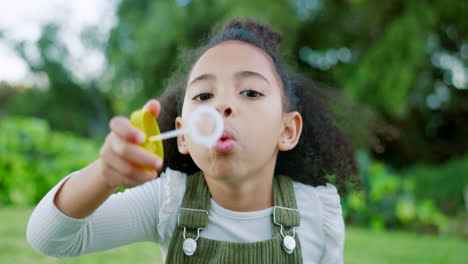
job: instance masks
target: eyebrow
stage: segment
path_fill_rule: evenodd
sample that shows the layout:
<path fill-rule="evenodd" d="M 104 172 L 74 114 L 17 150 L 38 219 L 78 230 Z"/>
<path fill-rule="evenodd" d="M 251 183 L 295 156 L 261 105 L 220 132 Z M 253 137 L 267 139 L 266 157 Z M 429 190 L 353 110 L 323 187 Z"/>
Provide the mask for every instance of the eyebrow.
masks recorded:
<path fill-rule="evenodd" d="M 271 86 L 271 85 L 267 78 L 260 74 L 261 73 L 250 71 L 239 71 L 241 72 L 236 72 L 234 75 L 235 79 L 242 79 L 250 77 L 256 77 L 260 78 L 264 80 Z M 216 76 L 212 74 L 203 74 L 193 79 L 188 85 L 188 86 L 192 85 L 197 82 L 205 80 L 216 80 Z"/>
<path fill-rule="evenodd" d="M 205 80 L 214 80 L 216 79 L 215 75 L 211 74 L 203 74 L 199 76 L 192 80 L 188 85 L 189 86 L 193 85 L 194 83 L 199 82 Z"/>

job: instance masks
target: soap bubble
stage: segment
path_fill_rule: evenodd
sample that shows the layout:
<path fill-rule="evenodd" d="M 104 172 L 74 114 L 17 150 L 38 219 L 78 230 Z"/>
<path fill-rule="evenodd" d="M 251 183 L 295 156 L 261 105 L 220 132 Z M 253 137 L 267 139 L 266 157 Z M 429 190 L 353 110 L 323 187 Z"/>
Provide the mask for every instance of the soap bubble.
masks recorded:
<path fill-rule="evenodd" d="M 178 129 L 166 132 L 156 136 L 150 138 L 149 141 L 162 140 L 175 137 L 182 134 L 188 134 L 192 139 L 195 143 L 202 144 L 209 148 L 212 147 L 221 136 L 223 132 L 224 128 L 223 120 L 221 115 L 215 108 L 207 106 L 199 106 L 190 116 L 187 128 Z"/>

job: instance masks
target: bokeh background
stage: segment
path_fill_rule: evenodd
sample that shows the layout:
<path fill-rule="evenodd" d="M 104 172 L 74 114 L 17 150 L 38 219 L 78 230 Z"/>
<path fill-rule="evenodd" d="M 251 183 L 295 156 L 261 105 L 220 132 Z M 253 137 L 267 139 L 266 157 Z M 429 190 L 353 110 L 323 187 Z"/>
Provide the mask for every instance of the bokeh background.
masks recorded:
<path fill-rule="evenodd" d="M 160 263 L 158 245 L 142 243 L 70 260 L 59 260 L 39 255 L 30 248 L 25 239 L 26 223 L 34 206 L 54 184 L 66 175 L 85 166 L 98 157 L 99 149 L 108 130 L 108 122 L 112 116 L 128 114 L 162 92 L 171 74 L 181 66 L 178 57 L 184 50 L 200 46 L 213 29 L 232 17 L 249 17 L 269 24 L 283 33 L 282 52 L 293 69 L 320 83 L 326 90 L 340 98 L 341 106 L 335 110 L 341 118 L 341 125 L 356 146 L 362 186 L 347 193 L 341 200 L 347 227 L 345 263 L 463 263 L 468 257 L 468 24 L 468 3 L 464 0 L 407 1 L 403 0 L 374 1 L 368 0 L 236 0 L 111 0 L 107 1 L 17 0 L 2 2 L 0 10 L 0 263 Z"/>

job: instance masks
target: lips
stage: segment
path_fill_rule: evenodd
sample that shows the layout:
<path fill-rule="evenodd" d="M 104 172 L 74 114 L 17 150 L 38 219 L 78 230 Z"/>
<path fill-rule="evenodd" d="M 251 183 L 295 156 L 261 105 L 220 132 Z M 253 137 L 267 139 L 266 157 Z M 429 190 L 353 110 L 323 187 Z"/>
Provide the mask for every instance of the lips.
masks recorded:
<path fill-rule="evenodd" d="M 234 134 L 231 129 L 227 128 L 225 128 L 222 135 L 221 136 L 216 143 L 214 148 L 216 152 L 221 153 L 228 153 L 232 151 L 234 149 L 236 141 Z"/>

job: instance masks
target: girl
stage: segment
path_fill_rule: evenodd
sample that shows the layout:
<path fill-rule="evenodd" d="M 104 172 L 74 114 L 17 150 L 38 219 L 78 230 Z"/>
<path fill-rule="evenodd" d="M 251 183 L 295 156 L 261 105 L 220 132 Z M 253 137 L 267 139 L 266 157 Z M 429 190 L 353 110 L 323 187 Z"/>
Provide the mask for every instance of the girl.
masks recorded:
<path fill-rule="evenodd" d="M 279 56 L 280 35 L 267 26 L 251 20 L 231 20 L 205 46 L 194 52 L 180 78 L 173 78 L 170 86 L 160 98 L 161 105 L 157 100 L 151 100 L 144 106 L 157 117 L 162 131 L 185 127 L 190 113 L 200 105 L 212 106 L 220 112 L 224 120 L 224 133 L 213 148 L 208 149 L 191 141 L 190 136 L 184 135 L 164 142 L 165 162 L 136 145 L 146 139 L 125 117 L 115 117 L 110 122 L 111 133 L 107 137 L 100 152 L 100 158 L 88 166 L 64 178 L 39 203 L 31 216 L 27 230 L 27 239 L 32 247 L 43 254 L 60 257 L 72 257 L 108 249 L 140 241 L 152 241 L 160 244 L 163 260 L 167 263 L 343 263 L 344 226 L 337 189 L 325 179 L 325 175 L 334 173 L 340 188 L 357 172 L 353 148 L 337 127 L 322 100 L 325 96 L 311 82 L 287 71 Z M 131 187 L 122 193 L 112 194 L 120 186 Z M 154 171 L 143 170 L 134 163 L 153 167 Z"/>

